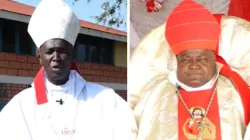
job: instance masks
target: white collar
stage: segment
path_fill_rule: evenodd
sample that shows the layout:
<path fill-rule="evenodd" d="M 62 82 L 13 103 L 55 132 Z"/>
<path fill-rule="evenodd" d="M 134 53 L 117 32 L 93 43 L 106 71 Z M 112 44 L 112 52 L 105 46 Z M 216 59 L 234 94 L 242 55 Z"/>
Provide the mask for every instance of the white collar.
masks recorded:
<path fill-rule="evenodd" d="M 213 78 L 205 84 L 199 87 L 195 88 L 188 86 L 183 83 L 179 81 L 176 73 L 176 70 L 172 71 L 169 75 L 168 77 L 170 81 L 172 84 L 180 86 L 182 88 L 187 91 L 195 91 L 206 90 L 212 88 L 212 87 L 218 78 L 220 70 L 222 66 L 220 64 L 216 63 L 217 65 L 216 64 L 217 71 Z"/>

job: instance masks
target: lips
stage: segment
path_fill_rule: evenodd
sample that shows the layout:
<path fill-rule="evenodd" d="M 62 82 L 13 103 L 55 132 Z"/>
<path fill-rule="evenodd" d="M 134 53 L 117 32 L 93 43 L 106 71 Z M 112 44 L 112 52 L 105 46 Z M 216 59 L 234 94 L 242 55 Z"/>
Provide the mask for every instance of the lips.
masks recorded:
<path fill-rule="evenodd" d="M 187 76 L 194 76 L 201 75 L 203 74 L 199 71 L 189 71 L 187 74 Z"/>
<path fill-rule="evenodd" d="M 186 74 L 189 76 L 202 76 L 202 74 L 198 73 L 194 73 L 190 74 Z"/>
<path fill-rule="evenodd" d="M 198 81 L 198 84 L 203 77 L 203 75 L 199 73 L 191 73 L 193 74 L 189 74 L 187 75 L 189 80 L 189 83 L 197 83 Z"/>
<path fill-rule="evenodd" d="M 55 71 L 60 71 L 63 67 L 60 65 L 54 65 L 53 67 L 52 65 L 52 70 Z"/>
<path fill-rule="evenodd" d="M 52 68 L 53 71 L 61 71 L 61 68 Z"/>

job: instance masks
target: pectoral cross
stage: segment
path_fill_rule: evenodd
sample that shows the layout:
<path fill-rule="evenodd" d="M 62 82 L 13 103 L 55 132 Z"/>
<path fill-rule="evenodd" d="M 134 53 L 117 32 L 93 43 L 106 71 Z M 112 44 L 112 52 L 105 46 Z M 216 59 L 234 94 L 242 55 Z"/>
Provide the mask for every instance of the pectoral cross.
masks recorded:
<path fill-rule="evenodd" d="M 55 101 L 60 103 L 61 106 L 63 104 L 63 100 L 61 99 L 59 100 L 57 100 Z"/>

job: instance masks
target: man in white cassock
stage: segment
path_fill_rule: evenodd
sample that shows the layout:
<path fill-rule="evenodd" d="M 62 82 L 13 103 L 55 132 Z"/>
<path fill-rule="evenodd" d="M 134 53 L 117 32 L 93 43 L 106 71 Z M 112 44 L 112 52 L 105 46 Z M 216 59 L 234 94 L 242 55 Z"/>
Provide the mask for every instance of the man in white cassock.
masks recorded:
<path fill-rule="evenodd" d="M 131 132 L 135 130 L 135 122 L 127 104 L 124 100 L 115 93 L 112 89 L 95 84 L 86 81 L 78 74 L 76 66 L 73 61 L 73 47 L 80 29 L 79 21 L 68 5 L 60 0 L 43 0 L 37 7 L 30 20 L 28 28 L 29 33 L 39 50 L 39 59 L 42 67 L 35 78 L 31 88 L 26 89 L 15 96 L 3 109 L 0 115 L 0 140 L 90 140 L 125 140 L 132 139 Z"/>

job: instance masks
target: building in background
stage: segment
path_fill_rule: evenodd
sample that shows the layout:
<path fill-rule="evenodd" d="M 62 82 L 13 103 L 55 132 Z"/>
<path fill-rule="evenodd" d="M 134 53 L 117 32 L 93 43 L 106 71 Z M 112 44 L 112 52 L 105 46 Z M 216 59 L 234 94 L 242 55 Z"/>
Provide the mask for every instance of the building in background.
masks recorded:
<path fill-rule="evenodd" d="M 29 20 L 35 8 L 30 6 L 7 0 L 0 2 L 0 109 L 14 96 L 25 88 L 29 87 L 41 66 L 39 64 L 38 58 L 37 56 L 38 52 L 37 48 L 28 33 L 27 30 Z M 75 57 L 76 62 L 81 75 L 88 81 L 98 83 L 112 88 L 121 96 L 126 100 L 127 94 L 127 36 L 126 32 L 116 30 L 81 20 L 80 23 L 82 27 L 74 48 L 76 52 Z"/>

